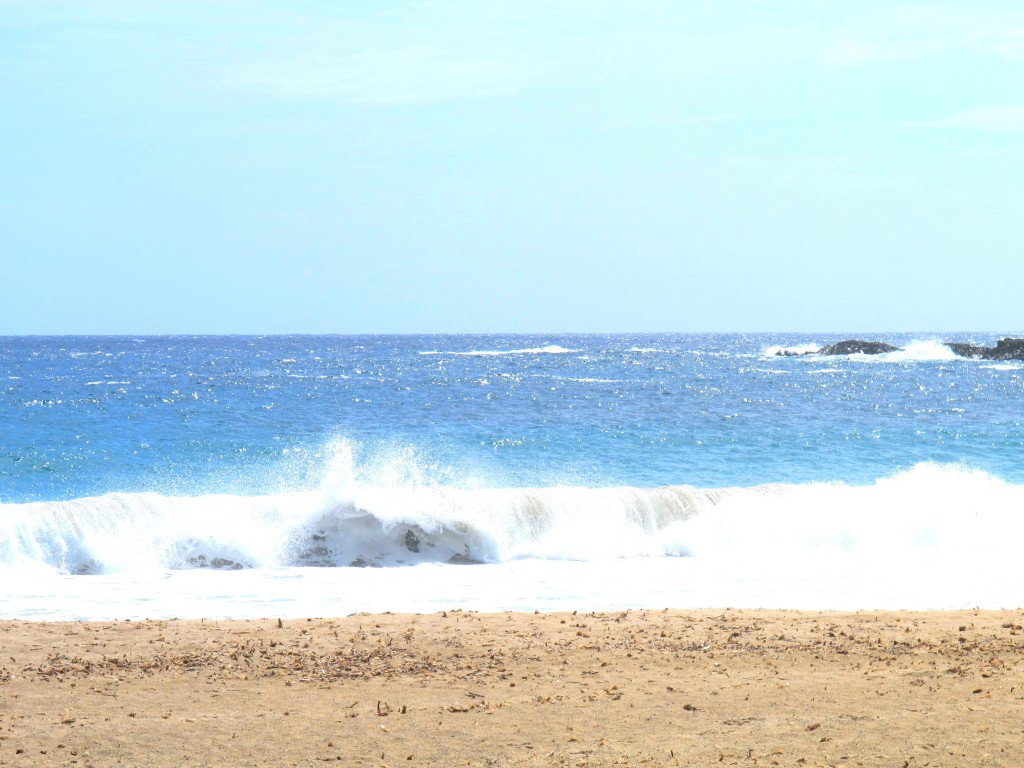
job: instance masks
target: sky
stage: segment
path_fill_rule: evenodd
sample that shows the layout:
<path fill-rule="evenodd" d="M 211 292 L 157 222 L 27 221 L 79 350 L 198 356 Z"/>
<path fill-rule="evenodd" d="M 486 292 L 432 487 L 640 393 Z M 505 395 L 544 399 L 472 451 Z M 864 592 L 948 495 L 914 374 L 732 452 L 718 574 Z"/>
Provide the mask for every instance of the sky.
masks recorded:
<path fill-rule="evenodd" d="M 195 0 L 0 0 L 0 334 L 960 331 L 1024 331 L 1019 286 L 1024 283 L 1024 6 L 1017 0 L 902 4 L 888 0 L 676 0 L 324 1 Z"/>

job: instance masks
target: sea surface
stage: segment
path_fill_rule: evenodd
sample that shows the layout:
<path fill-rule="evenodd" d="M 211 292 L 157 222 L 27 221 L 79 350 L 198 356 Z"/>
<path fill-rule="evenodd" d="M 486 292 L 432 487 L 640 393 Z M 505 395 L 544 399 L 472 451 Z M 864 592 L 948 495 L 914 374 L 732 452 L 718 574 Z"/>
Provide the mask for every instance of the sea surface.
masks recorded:
<path fill-rule="evenodd" d="M 998 334 L 869 335 L 903 350 L 875 356 L 778 356 L 776 351 L 810 351 L 854 334 L 722 335 L 588 335 L 0 337 L 0 618 L 81 619 L 346 615 L 361 611 L 530 610 L 723 607 L 842 609 L 1024 607 L 1024 364 L 956 358 L 942 341 L 995 344 Z"/>

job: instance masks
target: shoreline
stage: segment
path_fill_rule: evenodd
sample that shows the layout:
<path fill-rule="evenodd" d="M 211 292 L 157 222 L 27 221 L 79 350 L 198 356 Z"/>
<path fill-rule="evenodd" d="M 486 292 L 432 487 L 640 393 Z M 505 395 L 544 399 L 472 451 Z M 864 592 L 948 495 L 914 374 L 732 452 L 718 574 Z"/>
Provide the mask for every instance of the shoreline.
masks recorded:
<path fill-rule="evenodd" d="M 951 611 L 654 610 L 516 613 L 353 614 L 344 618 L 71 622 L 0 621 L 0 765 L 306 765 L 327 761 L 358 765 L 851 765 L 1017 765 L 1024 728 L 1024 609 Z"/>

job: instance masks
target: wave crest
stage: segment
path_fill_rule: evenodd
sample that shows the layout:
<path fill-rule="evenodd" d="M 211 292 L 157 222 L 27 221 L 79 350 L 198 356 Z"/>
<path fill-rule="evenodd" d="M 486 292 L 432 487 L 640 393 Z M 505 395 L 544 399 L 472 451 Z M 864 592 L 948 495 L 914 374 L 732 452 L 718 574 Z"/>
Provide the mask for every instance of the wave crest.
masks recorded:
<path fill-rule="evenodd" d="M 670 524 L 697 514 L 721 493 L 684 487 L 652 489 L 627 488 L 597 489 L 576 487 L 467 490 L 438 487 L 395 488 L 363 487 L 338 498 L 330 494 L 309 492 L 257 497 L 218 495 L 178 497 L 155 494 L 114 494 L 71 501 L 0 505 L 0 565 L 44 565 L 68 573 L 86 574 L 144 569 L 225 568 L 288 566 L 389 566 L 425 563 L 486 563 L 526 557 L 566 559 L 660 554 L 656 534 Z"/>
<path fill-rule="evenodd" d="M 983 472 L 945 465 L 923 464 L 865 487 L 826 483 L 765 485 L 748 488 L 701 489 L 684 485 L 655 488 L 598 488 L 576 487 L 461 489 L 446 487 L 351 487 L 337 493 L 307 492 L 254 497 L 219 495 L 178 497 L 149 494 L 114 494 L 71 501 L 0 505 L 0 566 L 44 567 L 67 573 L 103 573 L 151 569 L 230 568 L 289 566 L 394 566 L 422 564 L 494 563 L 526 558 L 572 560 L 690 555 L 722 561 L 800 559 L 836 552 L 852 552 L 873 557 L 900 557 L 921 552 L 937 553 L 953 560 L 967 550 L 1015 558 L 1014 545 L 1024 533 L 1024 486 L 1008 484 Z"/>

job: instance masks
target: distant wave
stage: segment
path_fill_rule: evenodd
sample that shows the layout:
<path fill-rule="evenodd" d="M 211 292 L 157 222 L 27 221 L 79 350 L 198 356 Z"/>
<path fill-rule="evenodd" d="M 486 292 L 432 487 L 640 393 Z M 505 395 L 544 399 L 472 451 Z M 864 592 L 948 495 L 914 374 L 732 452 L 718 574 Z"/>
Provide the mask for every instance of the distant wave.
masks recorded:
<path fill-rule="evenodd" d="M 399 566 L 429 562 L 446 564 L 493 563 L 526 558 L 576 560 L 689 555 L 728 562 L 740 558 L 800 558 L 838 550 L 895 558 L 926 550 L 955 560 L 964 549 L 991 550 L 993 557 L 1014 557 L 1024 531 L 1024 486 L 1010 485 L 986 473 L 953 466 L 925 464 L 865 487 L 826 483 L 765 485 L 749 488 L 702 489 L 684 485 L 656 488 L 592 488 L 576 486 L 464 490 L 447 487 L 358 487 L 339 494 L 323 491 L 266 496 L 114 494 L 68 501 L 0 505 L 0 568 L 41 568 L 74 574 L 125 572 L 159 569 L 234 568 L 285 566 Z"/>
<path fill-rule="evenodd" d="M 580 350 L 569 349 L 556 345 L 548 345 L 543 347 L 508 350 L 483 350 L 461 351 L 444 351 L 436 350 L 419 352 L 423 355 L 479 356 L 483 357 L 492 356 L 549 354 L 562 354 L 575 353 Z"/>
<path fill-rule="evenodd" d="M 817 352 L 823 345 L 816 343 L 806 343 L 798 345 L 786 347 L 787 346 L 774 345 L 765 350 L 764 356 L 771 357 L 782 355 L 798 356 Z"/>
<path fill-rule="evenodd" d="M 930 361 L 954 360 L 964 359 L 959 357 L 945 344 L 939 341 L 931 340 L 917 340 L 907 344 L 900 350 L 879 355 L 879 359 L 888 362 L 919 361 Z"/>

